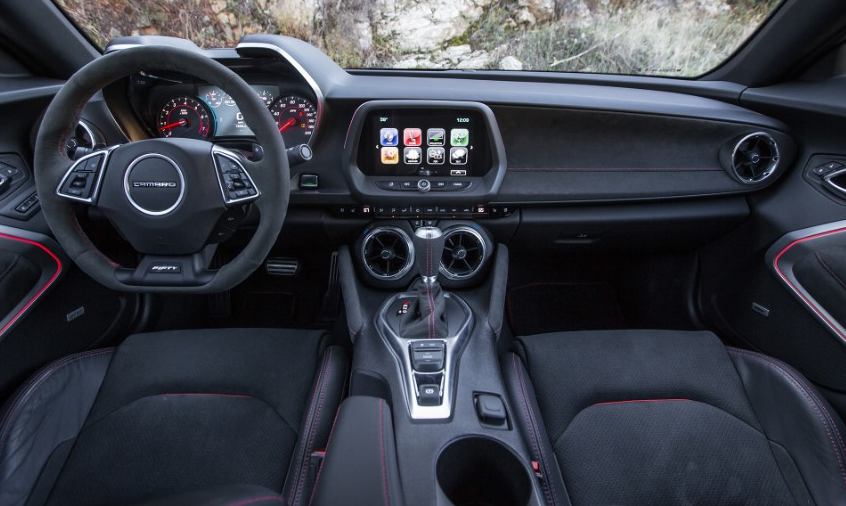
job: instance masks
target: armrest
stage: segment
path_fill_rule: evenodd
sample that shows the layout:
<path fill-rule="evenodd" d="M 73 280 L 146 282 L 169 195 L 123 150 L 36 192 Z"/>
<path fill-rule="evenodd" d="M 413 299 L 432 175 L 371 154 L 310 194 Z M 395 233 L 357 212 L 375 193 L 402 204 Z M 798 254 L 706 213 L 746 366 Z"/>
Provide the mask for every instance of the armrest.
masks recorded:
<path fill-rule="evenodd" d="M 312 504 L 316 506 L 346 504 L 357 504 L 402 506 L 403 502 L 399 480 L 392 418 L 390 408 L 384 399 L 364 396 L 352 396 L 342 403 L 329 440 L 323 464 L 317 476 Z"/>

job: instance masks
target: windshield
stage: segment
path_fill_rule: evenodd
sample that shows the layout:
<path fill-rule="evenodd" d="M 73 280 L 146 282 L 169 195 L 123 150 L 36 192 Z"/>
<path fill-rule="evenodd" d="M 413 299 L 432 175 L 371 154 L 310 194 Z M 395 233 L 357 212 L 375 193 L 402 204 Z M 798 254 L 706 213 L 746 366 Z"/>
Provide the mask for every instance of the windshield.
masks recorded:
<path fill-rule="evenodd" d="M 232 47 L 246 33 L 275 33 L 289 35 L 313 43 L 344 68 L 527 70 L 694 77 L 712 70 L 733 53 L 782 1 L 777 0 L 293 0 L 54 0 L 100 49 L 112 38 L 129 35 L 170 35 L 189 39 L 202 47 Z"/>

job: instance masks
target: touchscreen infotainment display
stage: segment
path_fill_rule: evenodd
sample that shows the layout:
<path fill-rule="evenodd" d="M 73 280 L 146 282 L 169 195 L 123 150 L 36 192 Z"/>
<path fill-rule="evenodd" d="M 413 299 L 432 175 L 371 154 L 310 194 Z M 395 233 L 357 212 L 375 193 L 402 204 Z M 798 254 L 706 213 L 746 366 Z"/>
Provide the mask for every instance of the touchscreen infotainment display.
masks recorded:
<path fill-rule="evenodd" d="M 209 107 L 214 115 L 216 124 L 215 137 L 243 136 L 253 136 L 254 134 L 244 121 L 241 111 L 233 99 L 220 88 L 212 86 L 198 86 L 198 95 Z M 279 95 L 279 86 L 271 85 L 251 85 L 251 87 L 264 102 L 269 107 Z"/>
<path fill-rule="evenodd" d="M 366 175 L 387 176 L 438 176 L 457 177 L 480 176 L 487 172 L 491 163 L 487 134 L 484 120 L 478 112 L 469 110 L 457 110 L 392 109 L 371 111 L 365 120 L 359 150 L 359 166 Z"/>

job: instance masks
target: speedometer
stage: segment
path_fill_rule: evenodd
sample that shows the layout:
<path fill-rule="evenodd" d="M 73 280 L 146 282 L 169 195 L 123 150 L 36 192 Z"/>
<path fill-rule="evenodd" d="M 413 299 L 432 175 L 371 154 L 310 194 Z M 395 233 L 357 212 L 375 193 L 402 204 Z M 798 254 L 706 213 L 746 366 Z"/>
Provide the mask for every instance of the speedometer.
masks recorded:
<path fill-rule="evenodd" d="M 317 110 L 313 103 L 303 97 L 291 95 L 279 99 L 271 105 L 270 111 L 277 124 L 279 130 L 287 147 L 308 143 L 314 131 L 317 120 Z"/>
<path fill-rule="evenodd" d="M 212 135 L 214 128 L 213 118 L 207 106 L 201 101 L 191 97 L 181 96 L 172 99 L 162 106 L 157 115 L 157 129 L 159 134 L 164 137 L 178 137 L 183 138 L 206 139 Z"/>

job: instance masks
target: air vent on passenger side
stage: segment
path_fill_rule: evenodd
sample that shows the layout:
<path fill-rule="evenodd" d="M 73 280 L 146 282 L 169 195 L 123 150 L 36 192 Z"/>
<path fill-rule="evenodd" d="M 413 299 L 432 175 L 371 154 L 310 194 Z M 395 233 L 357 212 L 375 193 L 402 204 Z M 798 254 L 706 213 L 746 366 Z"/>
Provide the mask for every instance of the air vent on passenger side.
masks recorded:
<path fill-rule="evenodd" d="M 736 179 L 745 184 L 756 184 L 764 181 L 774 174 L 779 162 L 779 148 L 773 137 L 766 133 L 757 132 L 745 136 L 735 143 L 729 160 L 724 162 Z"/>
<path fill-rule="evenodd" d="M 376 227 L 367 234 L 362 243 L 361 254 L 365 268 L 370 275 L 381 280 L 398 280 L 407 274 L 413 265 L 414 259 L 414 253 L 412 243 L 407 233 L 399 228 L 391 226 Z"/>
<path fill-rule="evenodd" d="M 444 231 L 444 252 L 441 258 L 440 271 L 445 277 L 451 280 L 462 280 L 470 278 L 477 273 L 484 263 L 487 254 L 485 241 L 479 232 L 468 226 L 457 226 Z"/>

